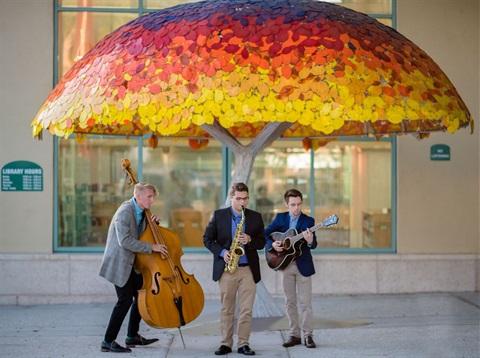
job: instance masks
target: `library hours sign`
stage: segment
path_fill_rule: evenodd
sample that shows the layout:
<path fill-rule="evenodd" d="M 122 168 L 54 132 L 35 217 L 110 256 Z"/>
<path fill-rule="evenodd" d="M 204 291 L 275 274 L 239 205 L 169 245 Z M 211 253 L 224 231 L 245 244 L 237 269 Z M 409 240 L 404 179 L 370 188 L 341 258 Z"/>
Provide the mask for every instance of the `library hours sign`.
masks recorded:
<path fill-rule="evenodd" d="M 2 191 L 43 191 L 43 169 L 37 164 L 27 161 L 14 161 L 16 162 L 11 162 L 3 166 L 2 171 Z"/>

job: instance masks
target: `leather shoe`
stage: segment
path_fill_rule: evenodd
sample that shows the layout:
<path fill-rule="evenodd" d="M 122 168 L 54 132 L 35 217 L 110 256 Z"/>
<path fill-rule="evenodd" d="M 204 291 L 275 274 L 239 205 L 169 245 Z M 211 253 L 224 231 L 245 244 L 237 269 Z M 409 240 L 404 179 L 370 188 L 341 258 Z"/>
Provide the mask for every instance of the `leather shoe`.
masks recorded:
<path fill-rule="evenodd" d="M 300 337 L 290 336 L 289 340 L 283 343 L 283 347 L 287 347 L 285 348 L 291 347 L 296 345 L 300 345 L 302 342 Z"/>
<path fill-rule="evenodd" d="M 124 353 L 132 352 L 131 351 L 131 349 L 120 346 L 116 341 L 113 341 L 109 343 L 102 341 L 101 346 L 101 351 L 104 352 Z"/>
<path fill-rule="evenodd" d="M 160 339 L 155 338 L 149 339 L 143 337 L 139 335 L 138 336 L 131 338 L 127 337 L 125 341 L 125 343 L 128 348 L 138 346 L 136 345 L 143 346 L 149 345 L 151 344 L 158 341 Z"/>
<path fill-rule="evenodd" d="M 245 346 L 239 347 L 237 352 L 240 354 L 249 355 L 255 355 L 255 351 L 251 350 L 249 346 L 247 345 L 243 345 Z"/>
<path fill-rule="evenodd" d="M 232 349 L 229 347 L 225 345 L 221 345 L 218 350 L 214 351 L 215 355 L 224 355 L 232 352 Z"/>
<path fill-rule="evenodd" d="M 312 337 L 313 336 L 307 336 L 305 339 L 305 346 L 308 348 L 316 348 L 316 345 Z"/>

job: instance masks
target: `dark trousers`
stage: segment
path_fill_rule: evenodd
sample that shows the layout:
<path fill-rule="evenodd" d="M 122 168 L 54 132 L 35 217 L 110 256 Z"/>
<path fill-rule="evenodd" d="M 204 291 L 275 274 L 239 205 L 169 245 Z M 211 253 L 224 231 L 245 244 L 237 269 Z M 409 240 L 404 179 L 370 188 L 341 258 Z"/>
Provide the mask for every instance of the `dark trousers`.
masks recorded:
<path fill-rule="evenodd" d="M 133 269 L 125 286 L 119 287 L 115 285 L 118 301 L 113 309 L 105 335 L 104 340 L 109 343 L 116 339 L 125 318 L 130 308 L 130 315 L 127 333 L 128 337 L 134 337 L 138 335 L 139 327 L 141 319 L 137 304 L 138 290 L 142 288 L 143 282 L 142 275 L 138 274 L 137 275 Z"/>

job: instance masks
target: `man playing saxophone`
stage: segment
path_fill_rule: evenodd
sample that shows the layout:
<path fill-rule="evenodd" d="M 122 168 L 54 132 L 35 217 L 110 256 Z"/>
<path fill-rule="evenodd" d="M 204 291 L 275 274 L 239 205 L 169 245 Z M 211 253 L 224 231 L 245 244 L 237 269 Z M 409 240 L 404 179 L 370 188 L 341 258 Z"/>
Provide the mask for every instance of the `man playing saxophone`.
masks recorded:
<path fill-rule="evenodd" d="M 203 238 L 204 244 L 213 254 L 213 280 L 218 281 L 221 294 L 221 306 L 220 323 L 222 339 L 220 348 L 214 352 L 217 356 L 232 353 L 235 311 L 238 292 L 238 303 L 237 341 L 238 353 L 246 355 L 255 355 L 255 351 L 251 350 L 249 341 L 252 319 L 252 312 L 256 291 L 256 285 L 261 279 L 258 250 L 264 249 L 266 241 L 264 234 L 264 224 L 260 213 L 245 208 L 249 198 L 249 193 L 247 185 L 243 183 L 234 183 L 231 187 L 229 195 L 232 206 L 216 210 L 206 228 Z M 240 246 L 242 250 L 237 250 Z"/>
<path fill-rule="evenodd" d="M 245 217 L 244 212 L 245 208 L 242 204 L 241 209 L 241 221 L 237 224 L 234 236 L 232 240 L 232 243 L 229 250 L 230 257 L 225 266 L 225 271 L 233 274 L 237 270 L 239 263 L 240 258 L 245 254 L 245 250 L 243 248 L 244 240 L 241 241 L 241 239 L 245 239 L 245 236 L 243 232 L 243 228 Z"/>

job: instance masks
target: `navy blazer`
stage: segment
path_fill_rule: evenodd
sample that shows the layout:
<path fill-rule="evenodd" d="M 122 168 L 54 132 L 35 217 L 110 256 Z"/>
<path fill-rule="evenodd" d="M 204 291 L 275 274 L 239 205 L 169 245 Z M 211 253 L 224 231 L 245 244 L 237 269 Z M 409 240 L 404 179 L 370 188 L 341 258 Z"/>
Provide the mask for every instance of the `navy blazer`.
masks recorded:
<path fill-rule="evenodd" d="M 231 207 L 226 208 L 219 209 L 214 212 L 211 219 L 206 228 L 203 238 L 204 244 L 213 254 L 213 273 L 212 277 L 214 281 L 218 281 L 224 272 L 225 264 L 224 258 L 220 256 L 223 249 L 229 250 L 232 242 L 232 224 L 233 216 Z M 245 233 L 251 236 L 251 242 L 243 246 L 248 260 L 255 283 L 258 283 L 261 279 L 258 251 L 265 247 L 264 225 L 261 213 L 247 209 L 244 212 L 245 216 Z"/>
<path fill-rule="evenodd" d="M 306 277 L 312 276 L 315 272 L 315 271 L 311 249 L 315 249 L 317 246 L 317 241 L 315 233 L 313 233 L 313 241 L 310 248 L 305 241 L 301 246 L 302 253 L 294 259 L 301 274 Z M 278 213 L 270 225 L 265 230 L 266 243 L 265 250 L 267 251 L 272 248 L 273 239 L 269 236 L 273 233 L 276 232 L 284 233 L 289 230 L 290 220 L 289 212 L 285 212 L 281 213 Z M 296 226 L 297 233 L 299 233 L 314 226 L 315 222 L 313 218 L 303 213 L 301 213 Z"/>

